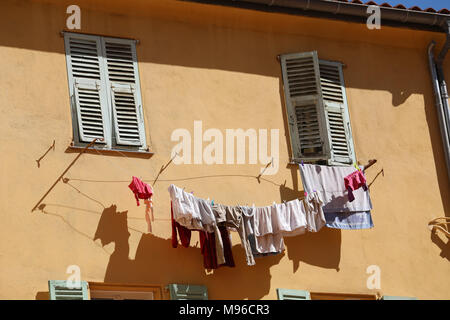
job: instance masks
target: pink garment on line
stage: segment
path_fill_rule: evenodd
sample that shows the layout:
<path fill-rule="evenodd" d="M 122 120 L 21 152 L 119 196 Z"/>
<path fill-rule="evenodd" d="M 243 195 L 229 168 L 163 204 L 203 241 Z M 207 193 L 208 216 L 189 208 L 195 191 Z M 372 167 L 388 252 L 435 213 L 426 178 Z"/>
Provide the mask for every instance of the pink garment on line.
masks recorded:
<path fill-rule="evenodd" d="M 149 199 L 152 197 L 153 193 L 151 186 L 150 186 L 142 181 L 138 178 L 133 176 L 132 178 L 132 182 L 130 183 L 129 188 L 131 189 L 135 196 L 137 202 L 137 206 L 140 206 L 139 199 Z"/>
<path fill-rule="evenodd" d="M 353 192 L 361 187 L 366 191 L 367 191 L 366 179 L 363 172 L 362 173 L 361 169 L 350 174 L 344 178 L 345 186 L 348 192 L 348 197 L 350 202 L 354 201 L 355 199 Z"/>

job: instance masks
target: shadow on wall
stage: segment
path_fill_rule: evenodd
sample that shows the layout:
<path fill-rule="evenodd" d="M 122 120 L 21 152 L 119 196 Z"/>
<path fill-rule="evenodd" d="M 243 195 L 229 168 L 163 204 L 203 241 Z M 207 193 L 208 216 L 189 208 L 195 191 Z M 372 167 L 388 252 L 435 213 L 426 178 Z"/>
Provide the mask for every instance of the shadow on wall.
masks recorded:
<path fill-rule="evenodd" d="M 156 12 L 150 3 L 144 10 L 139 12 L 140 16 L 133 16 L 133 12 L 129 10 L 131 17 L 114 15 L 115 19 L 114 24 L 101 23 L 110 20 L 113 15 L 109 12 L 95 11 L 83 8 L 84 22 L 81 32 L 138 39 L 143 41 L 138 47 L 138 56 L 139 62 L 231 71 L 275 77 L 280 78 L 280 66 L 276 59 L 277 55 L 285 53 L 318 50 L 322 59 L 346 60 L 348 67 L 363 71 L 364 76 L 355 80 L 347 79 L 347 87 L 380 90 L 391 91 L 393 105 L 399 106 L 413 94 L 424 93 L 424 87 L 409 88 L 407 84 L 410 76 L 404 69 L 407 65 L 407 61 L 388 64 L 373 51 L 373 56 L 363 55 L 359 52 L 363 47 L 343 46 L 341 41 L 315 41 L 317 30 L 311 27 L 309 36 L 285 33 L 255 32 L 248 28 L 238 29 L 231 26 L 213 29 L 200 24 L 192 24 L 187 17 L 185 22 L 172 20 L 169 13 L 167 20 L 149 19 L 144 15 L 152 16 Z M 11 3 L 2 2 L 0 8 L 2 12 L 9 12 L 8 18 L 0 19 L 0 46 L 11 47 L 64 54 L 64 44 L 59 31 L 66 29 L 66 6 L 28 2 Z M 386 70 L 390 76 L 375 82 L 369 75 L 375 70 L 380 71 Z M 280 25 L 279 15 L 267 14 L 266 24 Z M 206 14 L 205 7 L 190 4 L 192 11 L 198 14 Z M 217 18 L 223 19 L 221 11 L 230 9 L 217 7 Z M 241 14 L 250 18 L 255 12 L 241 10 Z M 285 16 L 289 19 L 297 19 L 298 27 L 303 27 L 301 18 Z M 47 19 L 53 23 L 44 25 L 40 24 L 41 19 Z M 131 0 L 124 8 L 130 9 L 135 1 Z M 436 40 L 444 37 L 436 33 Z M 334 57 L 326 52 L 337 52 Z M 24 23 L 18 23 L 17 17 L 21 18 Z M 81 0 L 80 6 L 89 0 Z M 422 62 L 427 65 L 426 56 Z M 397 67 L 396 72 L 388 72 Z M 16 34 L 26 35 L 18 38 Z M 47 41 L 35 41 L 42 38 Z M 17 33 L 11 34 L 13 28 Z M 365 30 L 364 24 L 359 27 Z M 409 68 L 411 74 L 415 72 Z"/>
<path fill-rule="evenodd" d="M 450 261 L 450 239 L 447 238 L 447 242 L 446 242 L 439 236 L 438 232 L 433 232 L 432 230 L 430 239 L 441 249 L 440 257 L 445 258 L 449 261 Z"/>
<path fill-rule="evenodd" d="M 445 165 L 430 79 L 424 86 L 421 80 L 429 72 L 426 56 L 426 48 L 423 48 L 423 59 L 413 50 L 402 49 L 408 59 L 403 59 L 402 55 L 394 55 L 399 51 L 387 45 L 381 48 L 375 46 L 374 50 L 360 51 L 366 49 L 363 44 L 357 45 L 353 42 L 346 46 L 339 41 L 314 38 L 317 31 L 312 29 L 309 36 L 285 33 L 255 32 L 251 30 L 228 27 L 206 28 L 201 23 L 195 24 L 179 21 L 151 19 L 141 16 L 115 16 L 114 24 L 102 23 L 111 19 L 111 13 L 86 9 L 83 14 L 86 20 L 99 22 L 84 25 L 82 32 L 128 37 L 143 40 L 138 47 L 138 59 L 140 63 L 238 72 L 278 78 L 281 103 L 287 145 L 291 145 L 287 135 L 289 130 L 286 119 L 281 77 L 281 67 L 275 56 L 284 53 L 317 50 L 322 59 L 343 60 L 349 66 L 345 73 L 346 87 L 351 88 L 386 91 L 392 93 L 392 106 L 400 106 L 412 95 L 419 94 L 425 96 L 425 109 L 439 182 L 440 192 L 446 215 L 450 215 L 450 189 L 448 180 L 445 176 Z M 0 46 L 7 47 L 21 48 L 65 55 L 64 42 L 59 33 L 65 28 L 65 9 L 63 5 L 45 4 L 28 1 L 10 2 L 2 1 L 0 5 L 0 12 L 8 12 L 8 16 L 0 20 Z M 279 16 L 267 14 L 267 25 L 278 25 L 281 21 Z M 411 67 L 411 62 L 421 58 L 423 62 L 419 69 Z M 142 14 L 151 16 L 153 7 L 150 3 Z M 193 12 L 203 12 L 200 6 L 191 6 Z M 142 85 L 145 90 L 147 75 L 142 74 Z M 241 14 L 247 17 L 252 17 L 252 13 L 243 10 Z M 374 76 L 380 74 L 389 75 L 380 79 Z M 53 22 L 43 25 L 39 22 L 44 20 Z M 446 64 L 447 79 L 450 70 Z M 435 34 L 436 40 L 444 36 Z M 36 60 L 31 60 L 26 63 L 31 63 Z"/>
<path fill-rule="evenodd" d="M 35 300 L 50 300 L 50 293 L 47 291 L 43 292 L 37 292 L 35 298 Z"/>
<path fill-rule="evenodd" d="M 303 235 L 292 237 L 285 237 L 285 244 L 287 248 L 288 257 L 293 263 L 293 273 L 297 272 L 299 268 L 300 262 L 302 262 L 323 268 L 334 269 L 339 270 L 341 247 L 341 230 L 323 227 L 318 233 L 307 233 Z M 282 185 L 280 187 L 280 193 L 282 201 L 290 201 L 295 199 L 304 198 L 304 190 L 298 190 L 298 169 L 293 167 L 292 170 L 292 176 L 294 183 L 294 190 Z"/>
<path fill-rule="evenodd" d="M 268 294 L 271 289 L 271 280 L 270 267 L 279 263 L 285 255 L 278 255 L 256 259 L 256 266 L 246 266 L 244 251 L 239 244 L 233 246 L 233 251 L 236 267 L 232 268 L 223 267 L 207 274 L 203 267 L 203 261 L 200 248 L 194 247 L 173 249 L 171 245 L 171 239 L 163 239 L 150 234 L 143 234 L 139 243 L 134 260 L 129 259 L 129 239 L 130 235 L 127 223 L 127 211 L 117 212 L 117 206 L 113 205 L 103 211 L 96 231 L 94 239 L 99 239 L 103 246 L 115 242 L 115 249 L 111 256 L 106 270 L 104 283 L 157 284 L 181 283 L 186 284 L 200 284 L 208 287 L 210 297 L 214 299 L 260 299 Z M 333 230 L 287 239 L 288 256 L 294 263 L 293 272 L 297 271 L 300 261 L 327 268 L 338 268 L 340 253 L 340 233 Z M 232 237 L 238 237 L 237 233 L 232 233 Z"/>
<path fill-rule="evenodd" d="M 438 179 L 438 183 L 442 202 L 444 209 L 444 214 L 436 213 L 436 217 L 443 216 L 450 217 L 450 182 L 448 177 L 445 159 L 444 149 L 441 135 L 439 125 L 434 96 L 424 97 L 426 119 L 428 123 L 433 155 Z M 431 77 L 430 82 L 431 84 Z"/>

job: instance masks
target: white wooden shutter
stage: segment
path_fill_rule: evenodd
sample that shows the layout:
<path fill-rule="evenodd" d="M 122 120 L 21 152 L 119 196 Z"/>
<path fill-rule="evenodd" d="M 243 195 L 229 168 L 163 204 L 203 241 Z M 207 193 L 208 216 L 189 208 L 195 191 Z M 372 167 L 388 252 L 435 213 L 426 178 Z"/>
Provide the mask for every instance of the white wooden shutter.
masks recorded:
<path fill-rule="evenodd" d="M 329 149 L 326 128 L 325 114 L 323 110 L 320 80 L 319 62 L 317 52 L 312 52 L 298 53 L 282 55 L 281 60 L 287 114 L 290 131 L 291 143 L 294 160 L 304 159 L 317 160 L 326 159 Z"/>
<path fill-rule="evenodd" d="M 107 125 L 108 113 L 106 89 L 102 67 L 101 48 L 100 37 L 73 33 L 65 33 L 65 38 L 66 56 L 69 79 L 69 87 L 72 103 L 74 118 L 77 124 L 74 134 L 75 138 L 82 142 L 90 142 L 95 138 L 100 138 L 105 140 L 98 143 L 106 143 L 109 131 Z"/>
<path fill-rule="evenodd" d="M 142 103 L 135 45 L 135 40 L 107 38 L 102 38 L 102 45 L 105 58 L 107 84 L 110 91 L 110 98 L 112 109 L 112 119 L 114 126 L 114 134 L 117 145 L 124 145 L 146 147 L 144 121 L 142 109 Z"/>
<path fill-rule="evenodd" d="M 346 95 L 342 69 L 342 64 L 334 62 L 320 60 L 320 81 L 323 98 L 323 104 L 325 108 L 326 122 L 330 152 L 328 162 L 330 165 L 337 164 L 351 164 L 356 162 L 355 156 L 350 122 Z"/>
<path fill-rule="evenodd" d="M 282 289 L 278 288 L 277 291 L 278 299 L 281 300 L 311 300 L 310 292 L 308 291 L 300 290 Z"/>
<path fill-rule="evenodd" d="M 48 282 L 49 290 L 50 300 L 89 300 L 88 293 L 88 285 L 86 281 L 81 281 L 79 288 L 72 288 L 67 285 L 67 281 L 63 280 L 51 280 Z"/>
<path fill-rule="evenodd" d="M 171 300 L 208 300 L 208 292 L 206 286 L 194 285 L 173 284 L 169 284 L 169 288 Z"/>

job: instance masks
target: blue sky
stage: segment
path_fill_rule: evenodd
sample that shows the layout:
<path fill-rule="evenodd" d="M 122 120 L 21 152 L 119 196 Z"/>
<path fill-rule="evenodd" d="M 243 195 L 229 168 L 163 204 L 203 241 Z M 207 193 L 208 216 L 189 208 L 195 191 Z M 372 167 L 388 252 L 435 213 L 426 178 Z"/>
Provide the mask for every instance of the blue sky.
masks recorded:
<path fill-rule="evenodd" d="M 376 0 L 377 3 L 381 4 L 385 2 L 386 2 L 392 5 L 402 4 L 406 7 L 409 8 L 416 5 L 423 9 L 425 9 L 431 7 L 437 10 L 439 10 L 445 8 L 449 9 L 450 8 L 450 4 L 449 0 Z"/>

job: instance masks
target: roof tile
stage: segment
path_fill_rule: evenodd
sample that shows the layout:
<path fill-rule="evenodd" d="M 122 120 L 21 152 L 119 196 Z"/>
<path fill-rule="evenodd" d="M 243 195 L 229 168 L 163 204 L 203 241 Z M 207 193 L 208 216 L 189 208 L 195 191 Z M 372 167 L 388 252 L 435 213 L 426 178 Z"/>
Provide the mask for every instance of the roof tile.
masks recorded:
<path fill-rule="evenodd" d="M 342 2 L 358 4 L 372 5 L 376 5 L 382 7 L 396 8 L 397 9 L 408 10 L 424 12 L 433 13 L 446 14 L 446 15 L 450 14 L 450 10 L 449 9 L 445 9 L 437 10 L 433 8 L 430 7 L 426 9 L 422 9 L 418 6 L 414 6 L 409 8 L 402 4 L 400 4 L 393 6 L 386 2 L 379 4 L 374 1 L 368 1 L 364 2 L 360 0 L 338 0 L 336 1 Z"/>

